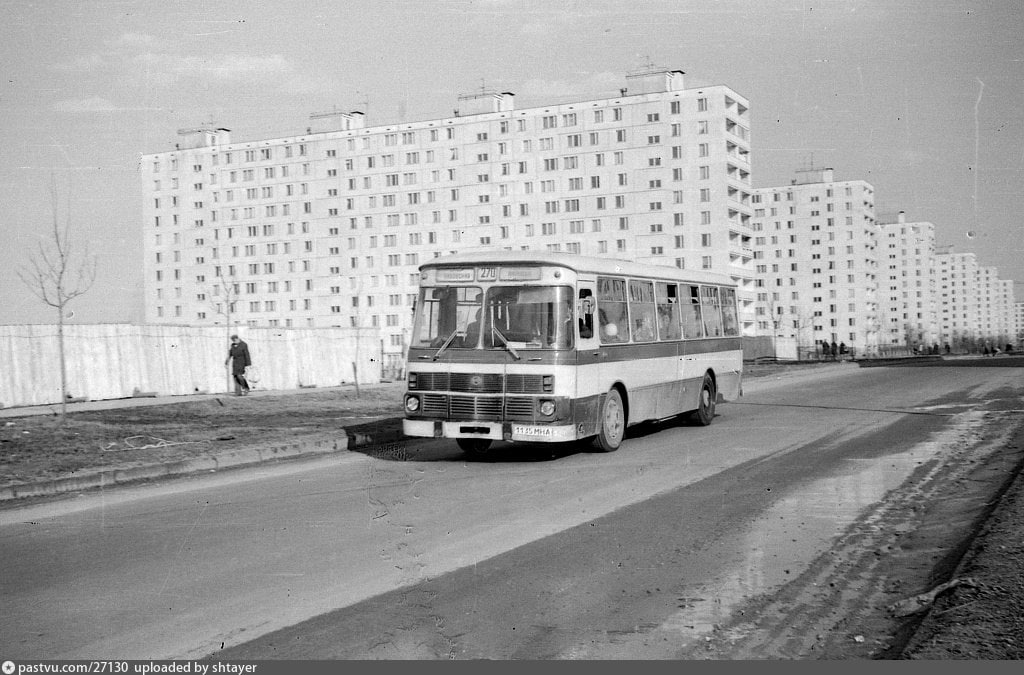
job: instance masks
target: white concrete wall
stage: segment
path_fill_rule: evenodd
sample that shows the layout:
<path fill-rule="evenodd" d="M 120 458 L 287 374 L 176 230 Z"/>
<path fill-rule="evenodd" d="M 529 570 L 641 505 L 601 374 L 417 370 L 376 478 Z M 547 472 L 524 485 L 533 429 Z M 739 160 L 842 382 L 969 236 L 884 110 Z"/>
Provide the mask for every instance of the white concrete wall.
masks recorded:
<path fill-rule="evenodd" d="M 214 393 L 233 390 L 225 364 L 229 344 L 224 327 L 110 324 L 84 325 L 65 325 L 65 346 L 69 396 L 95 400 L 131 397 L 136 390 L 162 395 L 180 395 L 202 392 Z M 326 387 L 355 382 L 357 329 L 337 328 L 239 328 L 235 331 L 249 345 L 250 355 L 261 376 L 256 389 L 288 390 L 306 386 Z M 7 407 L 58 403 L 60 399 L 60 360 L 56 325 L 0 325 L 0 406 Z M 358 371 L 359 383 L 378 383 L 381 375 L 381 349 L 378 331 L 359 328 Z"/>

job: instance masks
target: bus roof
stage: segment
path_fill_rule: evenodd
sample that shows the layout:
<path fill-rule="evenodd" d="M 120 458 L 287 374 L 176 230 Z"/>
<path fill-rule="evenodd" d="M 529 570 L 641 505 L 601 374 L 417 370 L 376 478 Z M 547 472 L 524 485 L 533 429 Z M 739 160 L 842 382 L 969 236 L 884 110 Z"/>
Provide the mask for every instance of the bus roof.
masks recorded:
<path fill-rule="evenodd" d="M 509 264 L 518 265 L 534 264 L 562 266 L 577 272 L 652 278 L 665 278 L 673 280 L 736 286 L 736 282 L 728 275 L 701 270 L 688 270 L 670 266 L 636 262 L 627 260 L 542 251 L 524 251 L 491 250 L 462 253 L 438 257 L 421 264 L 419 269 L 456 266 Z"/>

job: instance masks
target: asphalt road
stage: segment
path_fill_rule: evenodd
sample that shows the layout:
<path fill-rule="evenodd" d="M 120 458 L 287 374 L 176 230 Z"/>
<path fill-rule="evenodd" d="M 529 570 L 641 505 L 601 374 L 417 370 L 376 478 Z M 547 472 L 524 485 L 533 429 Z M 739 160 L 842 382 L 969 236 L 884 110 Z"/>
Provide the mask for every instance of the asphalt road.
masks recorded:
<path fill-rule="evenodd" d="M 134 488 L 0 513 L 0 598 L 0 638 L 5 658 L 194 658 L 211 654 L 234 658 L 663 658 L 726 616 L 743 597 L 772 591 L 827 551 L 837 533 L 916 469 L 942 452 L 943 441 L 980 422 L 976 411 L 1020 404 L 1021 368 L 856 369 L 748 382 L 742 402 L 720 406 L 713 426 L 651 425 L 637 429 L 614 454 L 551 451 L 542 445 L 524 454 L 500 453 L 490 462 L 467 462 L 451 443 L 407 441 L 370 456 L 352 452 L 328 459 L 250 469 L 154 487 Z"/>

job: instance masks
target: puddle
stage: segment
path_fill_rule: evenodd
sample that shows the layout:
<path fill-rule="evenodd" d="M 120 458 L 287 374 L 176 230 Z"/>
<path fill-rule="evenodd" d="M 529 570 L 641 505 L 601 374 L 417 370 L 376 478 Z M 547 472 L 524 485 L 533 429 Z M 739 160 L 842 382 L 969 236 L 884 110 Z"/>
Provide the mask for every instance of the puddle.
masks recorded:
<path fill-rule="evenodd" d="M 741 533 L 724 541 L 721 558 L 723 572 L 706 585 L 688 592 L 688 597 L 680 598 L 680 609 L 660 627 L 689 641 L 709 633 L 718 625 L 725 624 L 743 602 L 757 595 L 773 592 L 805 571 L 816 558 L 831 547 L 833 540 L 848 528 L 866 508 L 880 501 L 891 490 L 902 484 L 918 466 L 936 455 L 944 445 L 934 441 L 919 445 L 903 453 L 877 458 L 848 459 L 845 463 L 846 473 L 810 482 L 779 500 Z M 870 528 L 873 522 L 869 517 L 865 525 Z"/>

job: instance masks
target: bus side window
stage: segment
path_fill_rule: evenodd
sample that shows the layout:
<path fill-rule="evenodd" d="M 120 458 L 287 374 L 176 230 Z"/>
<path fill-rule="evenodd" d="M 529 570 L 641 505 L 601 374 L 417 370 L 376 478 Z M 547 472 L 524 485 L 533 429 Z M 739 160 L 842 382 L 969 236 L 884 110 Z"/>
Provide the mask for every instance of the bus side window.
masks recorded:
<path fill-rule="evenodd" d="M 718 287 L 712 286 L 700 286 L 701 300 L 701 309 L 705 333 L 707 337 L 719 337 L 723 335 L 723 327 Z"/>
<path fill-rule="evenodd" d="M 638 342 L 650 342 L 657 339 L 655 295 L 651 281 L 630 280 L 628 285 L 629 309 L 629 315 L 632 322 L 633 339 Z"/>
<path fill-rule="evenodd" d="M 621 278 L 598 277 L 598 325 L 602 345 L 628 342 L 630 338 L 626 298 L 626 280 Z"/>
<path fill-rule="evenodd" d="M 737 314 L 735 290 L 731 288 L 721 288 L 722 306 L 722 313 L 724 328 L 724 334 L 727 336 L 736 336 L 740 334 Z"/>
<path fill-rule="evenodd" d="M 676 340 L 681 337 L 679 307 L 676 284 L 672 283 L 656 282 L 658 320 L 659 324 L 659 336 L 661 340 Z"/>
<path fill-rule="evenodd" d="M 580 299 L 579 322 L 579 333 L 581 339 L 588 339 L 593 337 L 594 333 L 594 310 L 595 304 L 591 289 L 581 289 L 579 295 Z"/>
<path fill-rule="evenodd" d="M 681 293 L 681 300 L 680 305 L 683 337 L 687 339 L 700 338 L 704 337 L 702 326 L 699 286 L 683 285 L 680 287 Z"/>

